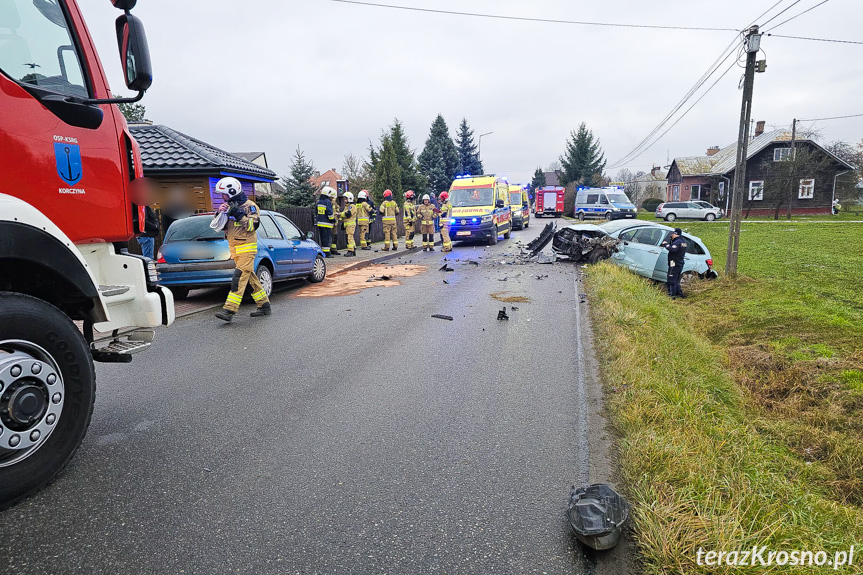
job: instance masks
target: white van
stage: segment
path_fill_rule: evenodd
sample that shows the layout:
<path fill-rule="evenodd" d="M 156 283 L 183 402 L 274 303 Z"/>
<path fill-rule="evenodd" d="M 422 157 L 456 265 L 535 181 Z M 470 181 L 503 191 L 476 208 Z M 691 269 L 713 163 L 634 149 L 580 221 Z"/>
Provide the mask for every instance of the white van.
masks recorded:
<path fill-rule="evenodd" d="M 581 222 L 588 218 L 599 218 L 609 220 L 628 218 L 634 220 L 637 216 L 637 208 L 629 199 L 621 188 L 615 187 L 594 188 L 584 187 L 578 187 L 577 192 L 574 214 Z"/>

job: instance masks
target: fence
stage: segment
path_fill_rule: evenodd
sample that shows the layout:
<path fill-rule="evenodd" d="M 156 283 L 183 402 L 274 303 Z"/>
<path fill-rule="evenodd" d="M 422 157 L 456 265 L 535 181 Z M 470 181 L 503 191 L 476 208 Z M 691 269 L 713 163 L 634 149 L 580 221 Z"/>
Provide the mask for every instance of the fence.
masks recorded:
<path fill-rule="evenodd" d="M 315 240 L 319 242 L 319 238 L 315 224 L 316 214 L 316 209 L 312 208 L 287 208 L 276 210 L 287 217 L 305 234 L 313 231 Z M 383 241 L 383 222 L 379 213 L 376 220 L 370 227 L 371 242 L 378 242 Z M 338 249 L 345 249 L 347 246 L 347 237 L 343 226 L 340 224 L 337 239 L 337 245 Z M 397 217 L 397 223 L 398 237 L 404 237 L 404 231 L 403 214 L 399 213 Z M 355 233 L 355 239 L 357 246 L 360 242 L 359 233 L 358 229 Z"/>

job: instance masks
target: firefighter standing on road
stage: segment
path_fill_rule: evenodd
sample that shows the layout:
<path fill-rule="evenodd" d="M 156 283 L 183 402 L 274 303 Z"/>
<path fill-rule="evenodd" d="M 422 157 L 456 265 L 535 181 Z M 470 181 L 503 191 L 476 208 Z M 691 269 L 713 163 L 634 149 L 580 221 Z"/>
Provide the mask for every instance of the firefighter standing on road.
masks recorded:
<path fill-rule="evenodd" d="M 436 213 L 436 208 L 431 204 L 429 195 L 425 194 L 422 198 L 422 204 L 417 209 L 417 215 L 421 224 L 421 232 L 423 235 L 423 251 L 434 251 L 434 221 Z"/>
<path fill-rule="evenodd" d="M 397 219 L 398 205 L 393 199 L 393 192 L 390 190 L 385 190 L 383 195 L 384 200 L 380 208 L 380 212 L 382 216 L 384 236 L 384 244 L 383 251 L 389 251 L 392 240 L 392 250 L 398 251 Z"/>
<path fill-rule="evenodd" d="M 350 192 L 346 192 L 344 195 L 346 203 L 345 207 L 340 214 L 340 218 L 343 223 L 345 232 L 347 237 L 347 250 L 344 257 L 352 257 L 356 256 L 356 249 L 355 234 L 357 225 L 358 209 L 354 204 L 354 195 Z"/>
<path fill-rule="evenodd" d="M 247 284 L 252 286 L 252 297 L 258 308 L 249 315 L 255 317 L 271 315 L 271 307 L 266 291 L 255 274 L 254 265 L 258 249 L 256 231 L 259 225 L 259 208 L 242 191 L 241 183 L 236 178 L 226 177 L 216 183 L 216 192 L 221 194 L 224 201 L 210 226 L 225 231 L 229 243 L 230 253 L 236 267 L 232 279 L 231 290 L 222 310 L 215 314 L 217 318 L 230 323 L 240 306 Z"/>
<path fill-rule="evenodd" d="M 336 191 L 330 187 L 323 187 L 320 193 L 316 207 L 317 211 L 316 220 L 316 225 L 318 228 L 320 244 L 325 257 L 331 257 L 331 248 L 335 216 L 332 201 L 336 196 Z"/>
<path fill-rule="evenodd" d="M 413 239 L 414 240 L 417 209 L 415 202 L 415 194 L 412 190 L 408 190 L 405 194 L 405 202 L 403 208 L 403 218 L 405 229 L 405 233 L 406 241 L 405 248 L 409 250 L 414 249 Z"/>
<path fill-rule="evenodd" d="M 342 210 L 339 203 L 338 192 L 334 190 L 334 192 L 330 197 L 333 207 L 334 225 L 331 237 L 330 250 L 330 255 L 340 255 L 340 253 L 337 249 L 337 243 L 339 227 L 339 224 L 341 220 L 341 214 Z"/>
<path fill-rule="evenodd" d="M 448 192 L 442 192 L 439 197 L 440 199 L 440 231 L 442 243 L 442 252 L 452 252 L 452 244 L 450 234 L 451 220 L 453 207 L 448 199 L 449 195 Z"/>
<path fill-rule="evenodd" d="M 669 296 L 673 298 L 679 297 L 684 298 L 685 296 L 680 285 L 680 280 L 683 268 L 688 245 L 682 235 L 682 230 L 676 227 L 669 237 L 670 241 L 663 241 L 661 245 L 668 251 L 668 265 L 667 286 Z"/>
<path fill-rule="evenodd" d="M 371 201 L 367 190 L 361 190 L 358 194 L 358 198 L 359 202 L 356 206 L 357 212 L 357 223 L 359 228 L 360 244 L 362 250 L 371 250 L 369 232 L 371 221 L 371 217 L 374 213 L 375 208 Z"/>

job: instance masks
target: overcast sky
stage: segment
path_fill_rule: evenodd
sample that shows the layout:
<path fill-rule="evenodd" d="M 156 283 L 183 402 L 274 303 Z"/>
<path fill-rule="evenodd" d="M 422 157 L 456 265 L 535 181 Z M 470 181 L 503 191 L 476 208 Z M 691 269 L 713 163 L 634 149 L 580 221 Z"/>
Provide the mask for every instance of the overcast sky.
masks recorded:
<path fill-rule="evenodd" d="M 140 0 L 135 10 L 146 26 L 155 73 L 154 85 L 144 99 L 148 118 L 230 151 L 266 151 L 272 170 L 286 174 L 298 144 L 319 169 L 341 168 L 346 152 L 365 155 L 368 145 L 397 116 L 404 124 L 414 149 L 421 151 L 436 113 L 443 114 L 453 134 L 463 116 L 477 133 L 494 132 L 481 141 L 486 171 L 508 176 L 511 181 L 528 181 L 536 166 L 546 166 L 560 155 L 569 132 L 584 121 L 600 139 L 610 164 L 630 151 L 673 107 L 734 38 L 733 32 L 647 30 L 504 21 L 341 4 L 328 0 Z M 863 113 L 863 46 L 764 37 L 768 72 L 756 76 L 753 118 L 778 126 L 790 125 L 792 119 Z M 741 29 L 777 0 L 531 0 L 380 0 L 388 4 L 540 18 Z M 737 88 L 743 69 L 735 68 L 662 140 L 628 167 L 633 171 L 667 164 L 667 157 L 702 154 L 710 145 L 726 145 L 736 140 L 741 93 Z M 862 41 L 863 1 L 832 0 L 778 29 L 775 33 Z M 115 93 L 124 91 L 112 22 L 118 13 L 107 0 L 79 0 Z M 825 141 L 863 139 L 863 118 L 819 123 Z M 768 28 L 822 0 L 801 0 Z M 784 0 L 771 15 L 795 2 Z"/>

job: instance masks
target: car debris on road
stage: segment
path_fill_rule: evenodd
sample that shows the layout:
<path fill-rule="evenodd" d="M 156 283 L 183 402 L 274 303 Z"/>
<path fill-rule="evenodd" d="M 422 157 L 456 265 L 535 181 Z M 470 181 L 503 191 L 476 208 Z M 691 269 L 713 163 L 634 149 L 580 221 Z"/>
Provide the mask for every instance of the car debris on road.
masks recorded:
<path fill-rule="evenodd" d="M 580 541 L 593 549 L 600 550 L 607 550 L 613 548 L 620 540 L 622 533 L 622 526 L 629 518 L 630 504 L 608 484 L 594 484 L 587 487 L 571 487 L 568 511 L 568 517 L 572 530 Z"/>

